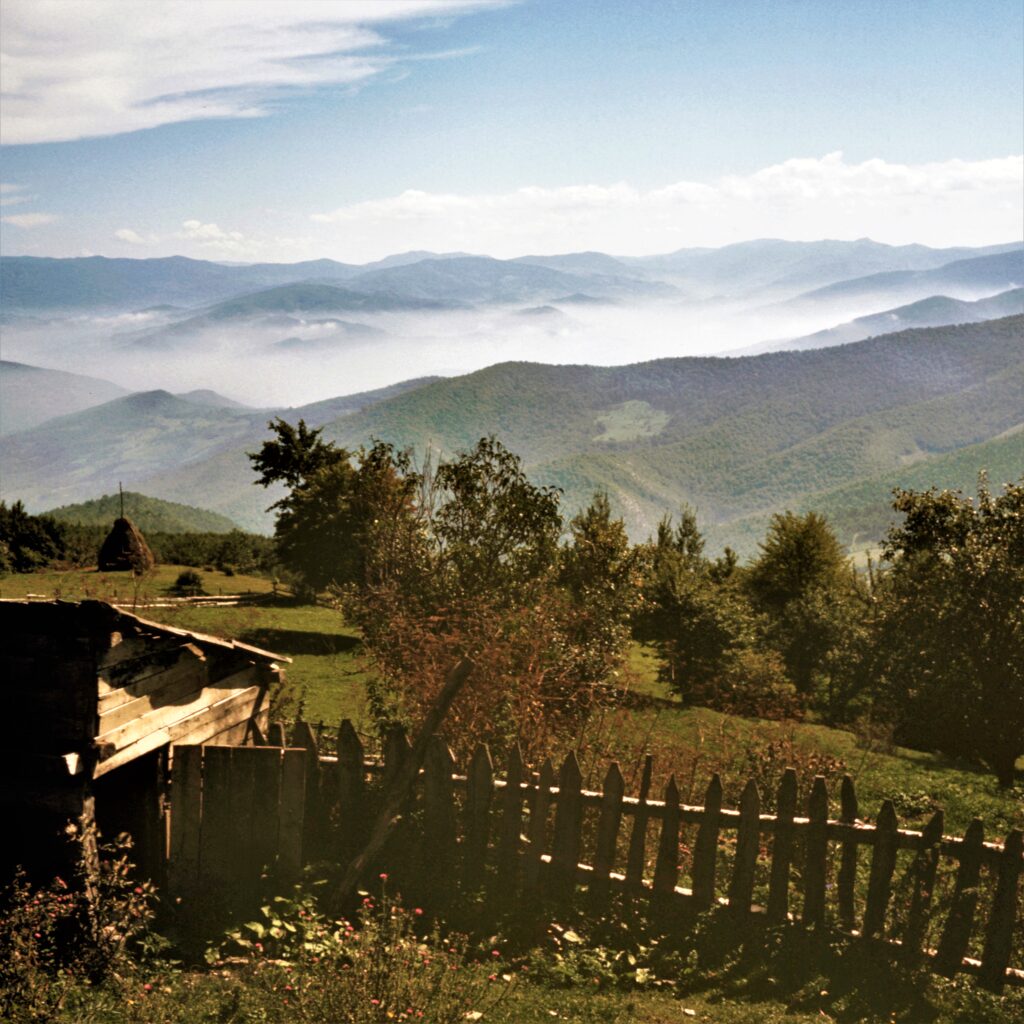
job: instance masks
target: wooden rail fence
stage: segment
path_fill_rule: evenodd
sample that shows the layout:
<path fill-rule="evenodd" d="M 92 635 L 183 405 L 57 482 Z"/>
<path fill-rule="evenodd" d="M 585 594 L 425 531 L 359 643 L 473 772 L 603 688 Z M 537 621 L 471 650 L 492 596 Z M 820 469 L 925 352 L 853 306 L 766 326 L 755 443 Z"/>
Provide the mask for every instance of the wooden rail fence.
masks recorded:
<path fill-rule="evenodd" d="M 650 796 L 654 762 L 647 757 L 637 796 L 628 796 L 618 764 L 609 765 L 600 792 L 584 789 L 578 761 L 571 752 L 557 771 L 549 760 L 532 773 L 514 750 L 500 779 L 486 746 L 479 746 L 465 772 L 459 772 L 447 747 L 434 738 L 413 797 L 420 825 L 402 836 L 403 849 L 415 844 L 417 861 L 430 865 L 432 898 L 441 902 L 456 889 L 481 889 L 530 907 L 542 900 L 564 898 L 582 885 L 595 912 L 603 910 L 616 892 L 632 902 L 646 901 L 659 920 L 685 922 L 691 915 L 717 907 L 741 920 L 835 929 L 888 950 L 909 964 L 928 958 L 937 974 L 973 973 L 989 988 L 1023 984 L 1019 887 L 1024 861 L 1024 832 L 1012 829 L 1002 845 L 985 840 L 982 821 L 975 819 L 962 837 L 945 836 L 941 810 L 919 831 L 900 828 L 892 801 L 884 801 L 873 825 L 863 821 L 852 779 L 843 778 L 835 819 L 824 777 L 815 778 L 804 813 L 799 813 L 797 773 L 787 768 L 774 795 L 774 813 L 765 813 L 757 784 L 748 781 L 736 808 L 724 807 L 721 779 L 712 777 L 701 806 L 683 804 L 673 777 L 659 799 Z M 337 733 L 336 754 L 321 755 L 313 728 L 296 722 L 286 750 L 284 727 L 276 723 L 254 749 L 175 748 L 170 878 L 181 892 L 196 882 L 252 878 L 268 863 L 292 875 L 302 860 L 346 860 L 359 850 L 381 797 L 410 751 L 408 740 L 399 729 L 387 735 L 381 759 L 368 759 L 352 723 L 343 721 Z M 260 841 L 240 860 L 228 858 L 229 845 L 260 834 Z"/>

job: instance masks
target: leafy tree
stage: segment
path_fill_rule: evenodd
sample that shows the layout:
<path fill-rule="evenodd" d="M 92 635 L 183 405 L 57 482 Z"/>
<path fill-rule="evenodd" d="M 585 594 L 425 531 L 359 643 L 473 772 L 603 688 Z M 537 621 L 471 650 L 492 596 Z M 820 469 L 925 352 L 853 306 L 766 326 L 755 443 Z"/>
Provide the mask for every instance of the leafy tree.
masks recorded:
<path fill-rule="evenodd" d="M 1013 784 L 1015 763 L 1024 750 L 1024 478 L 993 497 L 983 477 L 976 502 L 954 491 L 897 491 L 893 507 L 904 515 L 903 523 L 890 530 L 883 553 L 891 565 L 883 587 L 884 614 L 876 636 L 889 697 L 897 717 L 900 740 L 971 759 L 992 769 L 1002 787 Z"/>
<path fill-rule="evenodd" d="M 0 571 L 29 572 L 42 568 L 64 557 L 67 545 L 65 525 L 47 516 L 33 516 L 27 513 L 21 501 L 15 501 L 9 508 L 4 501 L 0 501 Z"/>
<path fill-rule="evenodd" d="M 773 516 L 760 555 L 746 571 L 746 584 L 757 609 L 767 616 L 767 640 L 782 656 L 789 676 L 802 694 L 811 695 L 818 676 L 826 667 L 830 654 L 842 640 L 844 625 L 843 605 L 848 599 L 853 577 L 840 544 L 826 519 L 813 511 L 801 516 L 788 511 Z"/>

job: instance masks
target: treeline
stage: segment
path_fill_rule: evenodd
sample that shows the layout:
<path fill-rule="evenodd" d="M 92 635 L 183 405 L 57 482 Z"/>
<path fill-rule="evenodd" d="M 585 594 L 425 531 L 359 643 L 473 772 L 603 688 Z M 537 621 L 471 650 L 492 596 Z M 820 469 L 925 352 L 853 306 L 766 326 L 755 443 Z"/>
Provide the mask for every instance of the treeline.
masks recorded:
<path fill-rule="evenodd" d="M 109 530 L 109 526 L 86 525 L 64 522 L 47 515 L 34 516 L 27 513 L 20 501 L 12 504 L 0 503 L 0 572 L 30 572 L 53 567 L 77 568 L 95 566 L 99 549 Z M 276 545 L 271 538 L 236 530 L 227 533 L 199 532 L 182 533 L 156 531 L 146 534 L 146 539 L 158 562 L 250 574 L 271 574 L 277 569 Z"/>
<path fill-rule="evenodd" d="M 323 441 L 318 431 L 278 421 L 270 425 L 276 436 L 250 457 L 264 485 L 282 481 L 289 492 L 277 505 L 277 554 L 301 591 L 334 593 L 351 621 L 359 625 L 380 681 L 371 686 L 371 705 L 379 723 L 421 717 L 453 659 L 466 654 L 476 665 L 473 680 L 452 711 L 447 738 L 454 745 L 487 741 L 497 748 L 518 744 L 529 757 L 574 737 L 623 671 L 631 642 L 646 641 L 660 653 L 664 680 L 686 702 L 740 714 L 776 718 L 810 715 L 834 725 L 868 719 L 891 726 L 895 741 L 945 752 L 991 768 L 1004 786 L 1013 783 L 1015 761 L 1024 748 L 1024 480 L 993 496 L 983 481 L 977 502 L 951 492 L 896 492 L 895 507 L 903 519 L 885 538 L 882 566 L 855 573 L 827 520 L 815 513 L 774 515 L 757 557 L 743 566 L 731 551 L 710 559 L 692 509 L 663 520 L 652 540 L 633 546 L 601 493 L 567 524 L 560 515 L 558 489 L 533 486 L 516 456 L 491 437 L 451 460 L 416 468 L 410 454 L 381 443 L 355 454 Z"/>

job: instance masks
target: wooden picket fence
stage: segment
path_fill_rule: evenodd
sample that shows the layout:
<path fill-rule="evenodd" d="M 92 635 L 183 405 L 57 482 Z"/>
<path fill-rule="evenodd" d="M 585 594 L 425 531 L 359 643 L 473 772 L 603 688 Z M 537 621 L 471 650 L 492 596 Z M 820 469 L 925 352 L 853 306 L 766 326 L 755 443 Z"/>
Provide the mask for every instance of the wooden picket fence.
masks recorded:
<path fill-rule="evenodd" d="M 774 813 L 763 813 L 757 784 L 748 781 L 736 809 L 724 807 L 721 780 L 714 775 L 700 807 L 682 803 L 673 777 L 658 800 L 651 796 L 653 761 L 646 759 L 637 796 L 627 796 L 619 765 L 609 765 L 600 791 L 585 790 L 577 758 L 571 752 L 557 772 L 549 760 L 532 773 L 513 750 L 499 779 L 487 747 L 479 746 L 465 772 L 460 772 L 446 746 L 434 738 L 409 808 L 418 810 L 418 829 L 401 834 L 404 855 L 429 866 L 430 892 L 438 905 L 456 892 L 488 891 L 496 902 L 514 900 L 524 908 L 576 896 L 581 885 L 595 914 L 606 910 L 615 893 L 635 905 L 646 902 L 662 924 L 684 926 L 695 914 L 718 907 L 739 921 L 837 930 L 887 950 L 907 964 L 929 959 L 935 972 L 950 977 L 965 970 L 997 992 L 1005 983 L 1023 985 L 1019 888 L 1024 862 L 1024 833 L 1014 828 L 1002 845 L 985 841 L 982 822 L 976 819 L 962 837 L 944 836 L 942 811 L 937 811 L 922 832 L 900 828 L 892 801 L 884 801 L 873 825 L 862 821 L 853 781 L 845 776 L 839 792 L 839 818 L 830 818 L 830 798 L 823 776 L 815 778 L 804 814 L 798 813 L 798 779 L 792 768 L 785 771 L 775 794 Z M 346 860 L 360 849 L 382 795 L 411 751 L 405 734 L 394 729 L 384 741 L 382 757 L 369 759 L 352 724 L 345 720 L 337 732 L 334 754 L 321 754 L 316 733 L 307 723 L 297 722 L 279 764 L 302 751 L 305 761 L 302 813 L 284 812 L 301 834 L 304 859 Z M 285 729 L 275 724 L 256 742 L 284 748 Z M 280 831 L 281 840 L 292 849 L 297 840 Z"/>

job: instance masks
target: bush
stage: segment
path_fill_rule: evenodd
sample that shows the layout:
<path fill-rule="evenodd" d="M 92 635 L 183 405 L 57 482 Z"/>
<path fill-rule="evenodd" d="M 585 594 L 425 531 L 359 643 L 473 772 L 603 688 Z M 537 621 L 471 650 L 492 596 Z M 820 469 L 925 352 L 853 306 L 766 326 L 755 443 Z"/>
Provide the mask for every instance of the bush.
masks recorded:
<path fill-rule="evenodd" d="M 189 569 L 180 573 L 171 589 L 176 593 L 188 596 L 197 596 L 204 593 L 204 582 L 202 577 L 197 571 Z"/>
<path fill-rule="evenodd" d="M 387 891 L 387 875 L 381 875 L 382 889 L 379 900 L 364 894 L 358 917 L 333 919 L 321 913 L 315 898 L 299 886 L 292 897 L 278 897 L 262 908 L 260 919 L 249 923 L 229 935 L 228 946 L 241 947 L 250 957 L 252 982 L 287 1008 L 288 1020 L 304 1022 L 344 1021 L 348 1024 L 382 1024 L 386 1022 L 417 1021 L 446 1024 L 478 1019 L 507 995 L 514 976 L 502 972 L 499 950 L 489 950 L 474 959 L 469 956 L 467 939 L 459 936 L 443 936 L 437 926 L 421 937 L 416 931 L 423 914 L 419 908 L 408 909 Z"/>
<path fill-rule="evenodd" d="M 150 929 L 155 913 L 156 895 L 149 882 L 136 883 L 131 877 L 133 866 L 128 859 L 129 837 L 123 834 L 110 846 L 101 847 L 98 868 L 82 855 L 76 874 L 70 882 L 58 877 L 47 885 L 34 888 L 20 872 L 0 898 L 0 1019 L 13 1022 L 48 1020 L 58 1013 L 68 994 L 81 985 L 95 985 L 111 978 L 122 979 L 136 971 L 140 954 L 151 948 L 156 939 Z M 96 839 L 91 833 L 74 839 L 85 852 Z"/>

